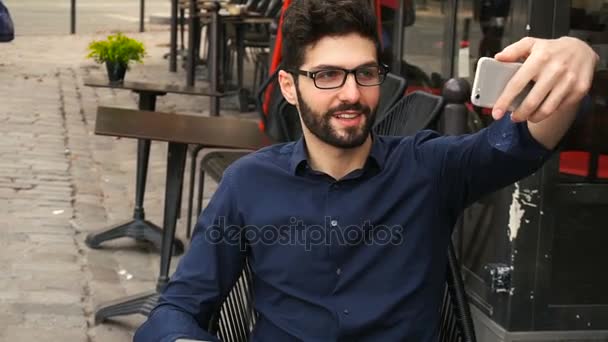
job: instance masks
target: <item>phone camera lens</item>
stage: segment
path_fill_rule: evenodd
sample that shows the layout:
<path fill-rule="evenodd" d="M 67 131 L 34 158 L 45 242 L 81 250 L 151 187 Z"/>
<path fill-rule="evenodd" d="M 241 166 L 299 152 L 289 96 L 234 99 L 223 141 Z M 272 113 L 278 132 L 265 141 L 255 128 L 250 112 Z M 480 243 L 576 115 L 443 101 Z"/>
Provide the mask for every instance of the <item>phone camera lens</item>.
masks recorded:
<path fill-rule="evenodd" d="M 475 99 L 480 99 L 480 94 L 479 93 L 475 95 Z"/>

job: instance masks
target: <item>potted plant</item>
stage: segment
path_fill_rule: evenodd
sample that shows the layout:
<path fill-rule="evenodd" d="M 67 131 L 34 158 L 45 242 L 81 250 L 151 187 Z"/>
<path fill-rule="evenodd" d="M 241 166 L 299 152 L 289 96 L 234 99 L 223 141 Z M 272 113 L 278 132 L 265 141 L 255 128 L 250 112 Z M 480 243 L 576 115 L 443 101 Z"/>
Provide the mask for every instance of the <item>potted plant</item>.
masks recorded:
<path fill-rule="evenodd" d="M 86 58 L 92 58 L 98 63 L 105 63 L 109 79 L 111 83 L 119 83 L 124 80 L 125 74 L 129 67 L 129 62 L 134 61 L 139 63 L 143 63 L 143 58 L 145 55 L 145 46 L 140 42 L 126 36 L 121 33 L 118 33 L 113 35 L 109 35 L 106 40 L 96 41 L 91 42 L 88 47 L 89 53 Z"/>

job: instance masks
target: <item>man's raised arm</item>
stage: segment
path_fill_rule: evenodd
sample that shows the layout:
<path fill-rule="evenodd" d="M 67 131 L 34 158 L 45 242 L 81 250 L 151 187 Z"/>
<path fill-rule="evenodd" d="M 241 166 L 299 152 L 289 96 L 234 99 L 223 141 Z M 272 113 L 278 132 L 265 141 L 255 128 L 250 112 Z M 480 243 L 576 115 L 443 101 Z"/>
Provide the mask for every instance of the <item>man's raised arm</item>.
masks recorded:
<path fill-rule="evenodd" d="M 548 149 L 553 149 L 566 133 L 574 120 L 580 103 L 591 87 L 594 71 L 599 59 L 598 55 L 583 41 L 568 37 L 552 40 L 539 39 L 527 37 L 507 47 L 495 56 L 497 60 L 505 62 L 515 62 L 525 58 L 525 62 L 510 81 L 493 108 L 493 115 L 495 119 L 501 118 L 512 101 L 529 82 L 535 82 L 534 86 L 521 105 L 512 115 L 512 119 L 516 122 L 522 122 L 527 121 L 531 135 L 540 143 Z"/>

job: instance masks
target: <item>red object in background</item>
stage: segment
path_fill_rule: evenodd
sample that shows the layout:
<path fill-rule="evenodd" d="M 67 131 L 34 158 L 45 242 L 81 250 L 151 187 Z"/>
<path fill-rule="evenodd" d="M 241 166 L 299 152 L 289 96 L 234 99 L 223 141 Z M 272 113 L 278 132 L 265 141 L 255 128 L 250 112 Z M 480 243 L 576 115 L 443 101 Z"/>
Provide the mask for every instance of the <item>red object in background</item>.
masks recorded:
<path fill-rule="evenodd" d="M 590 157 L 590 153 L 581 151 L 566 151 L 560 153 L 560 158 L 559 169 L 560 173 L 562 173 L 579 176 L 586 177 L 589 175 L 589 169 L 588 169 Z"/>
<path fill-rule="evenodd" d="M 282 33 L 282 29 L 284 13 L 291 3 L 291 0 L 284 0 L 279 21 L 278 30 L 273 53 L 271 65 L 269 69 L 269 75 L 271 75 L 275 72 L 279 65 L 281 61 Z"/>
<path fill-rule="evenodd" d="M 277 69 L 281 62 L 282 57 L 281 53 L 282 43 L 282 26 L 284 17 L 284 13 L 291 3 L 291 0 L 284 0 L 282 8 L 278 26 L 278 30 L 272 57 L 271 64 L 269 70 L 269 76 L 273 74 Z M 262 110 L 265 116 L 268 115 L 268 108 L 270 101 L 271 95 L 273 91 L 273 85 L 271 84 L 266 92 L 264 97 L 264 101 Z M 259 121 L 259 127 L 262 132 L 266 129 L 263 121 Z"/>
<path fill-rule="evenodd" d="M 589 168 L 589 164 L 591 156 L 590 152 L 580 151 L 565 151 L 560 153 L 560 158 L 559 169 L 560 173 L 574 175 L 584 177 L 588 177 L 590 172 Z M 598 159 L 598 163 L 597 178 L 608 179 L 608 155 L 600 155 Z"/>
<path fill-rule="evenodd" d="M 399 1 L 397 0 L 381 0 L 380 2 L 382 6 L 391 8 L 396 9 L 398 9 L 399 3 Z"/>
<path fill-rule="evenodd" d="M 441 95 L 441 89 L 439 88 L 434 88 L 423 86 L 418 86 L 410 85 L 406 87 L 405 95 L 406 95 L 411 93 L 415 91 L 422 91 L 436 95 Z"/>
<path fill-rule="evenodd" d="M 599 156 L 598 165 L 598 172 L 597 177 L 600 178 L 608 179 L 608 155 L 601 155 Z"/>

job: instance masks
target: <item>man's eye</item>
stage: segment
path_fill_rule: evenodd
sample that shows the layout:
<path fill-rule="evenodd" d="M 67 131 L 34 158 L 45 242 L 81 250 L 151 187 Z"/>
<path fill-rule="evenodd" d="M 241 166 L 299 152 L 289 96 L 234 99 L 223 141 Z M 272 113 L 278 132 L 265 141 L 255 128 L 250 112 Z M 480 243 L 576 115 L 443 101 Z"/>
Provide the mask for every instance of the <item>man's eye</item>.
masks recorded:
<path fill-rule="evenodd" d="M 339 78 L 342 76 L 343 72 L 339 70 L 328 70 L 324 71 L 321 71 L 317 72 L 316 77 L 318 79 L 327 80 Z"/>
<path fill-rule="evenodd" d="M 359 77 L 370 78 L 377 77 L 378 75 L 378 70 L 375 68 L 365 68 L 357 70 L 357 73 Z"/>

